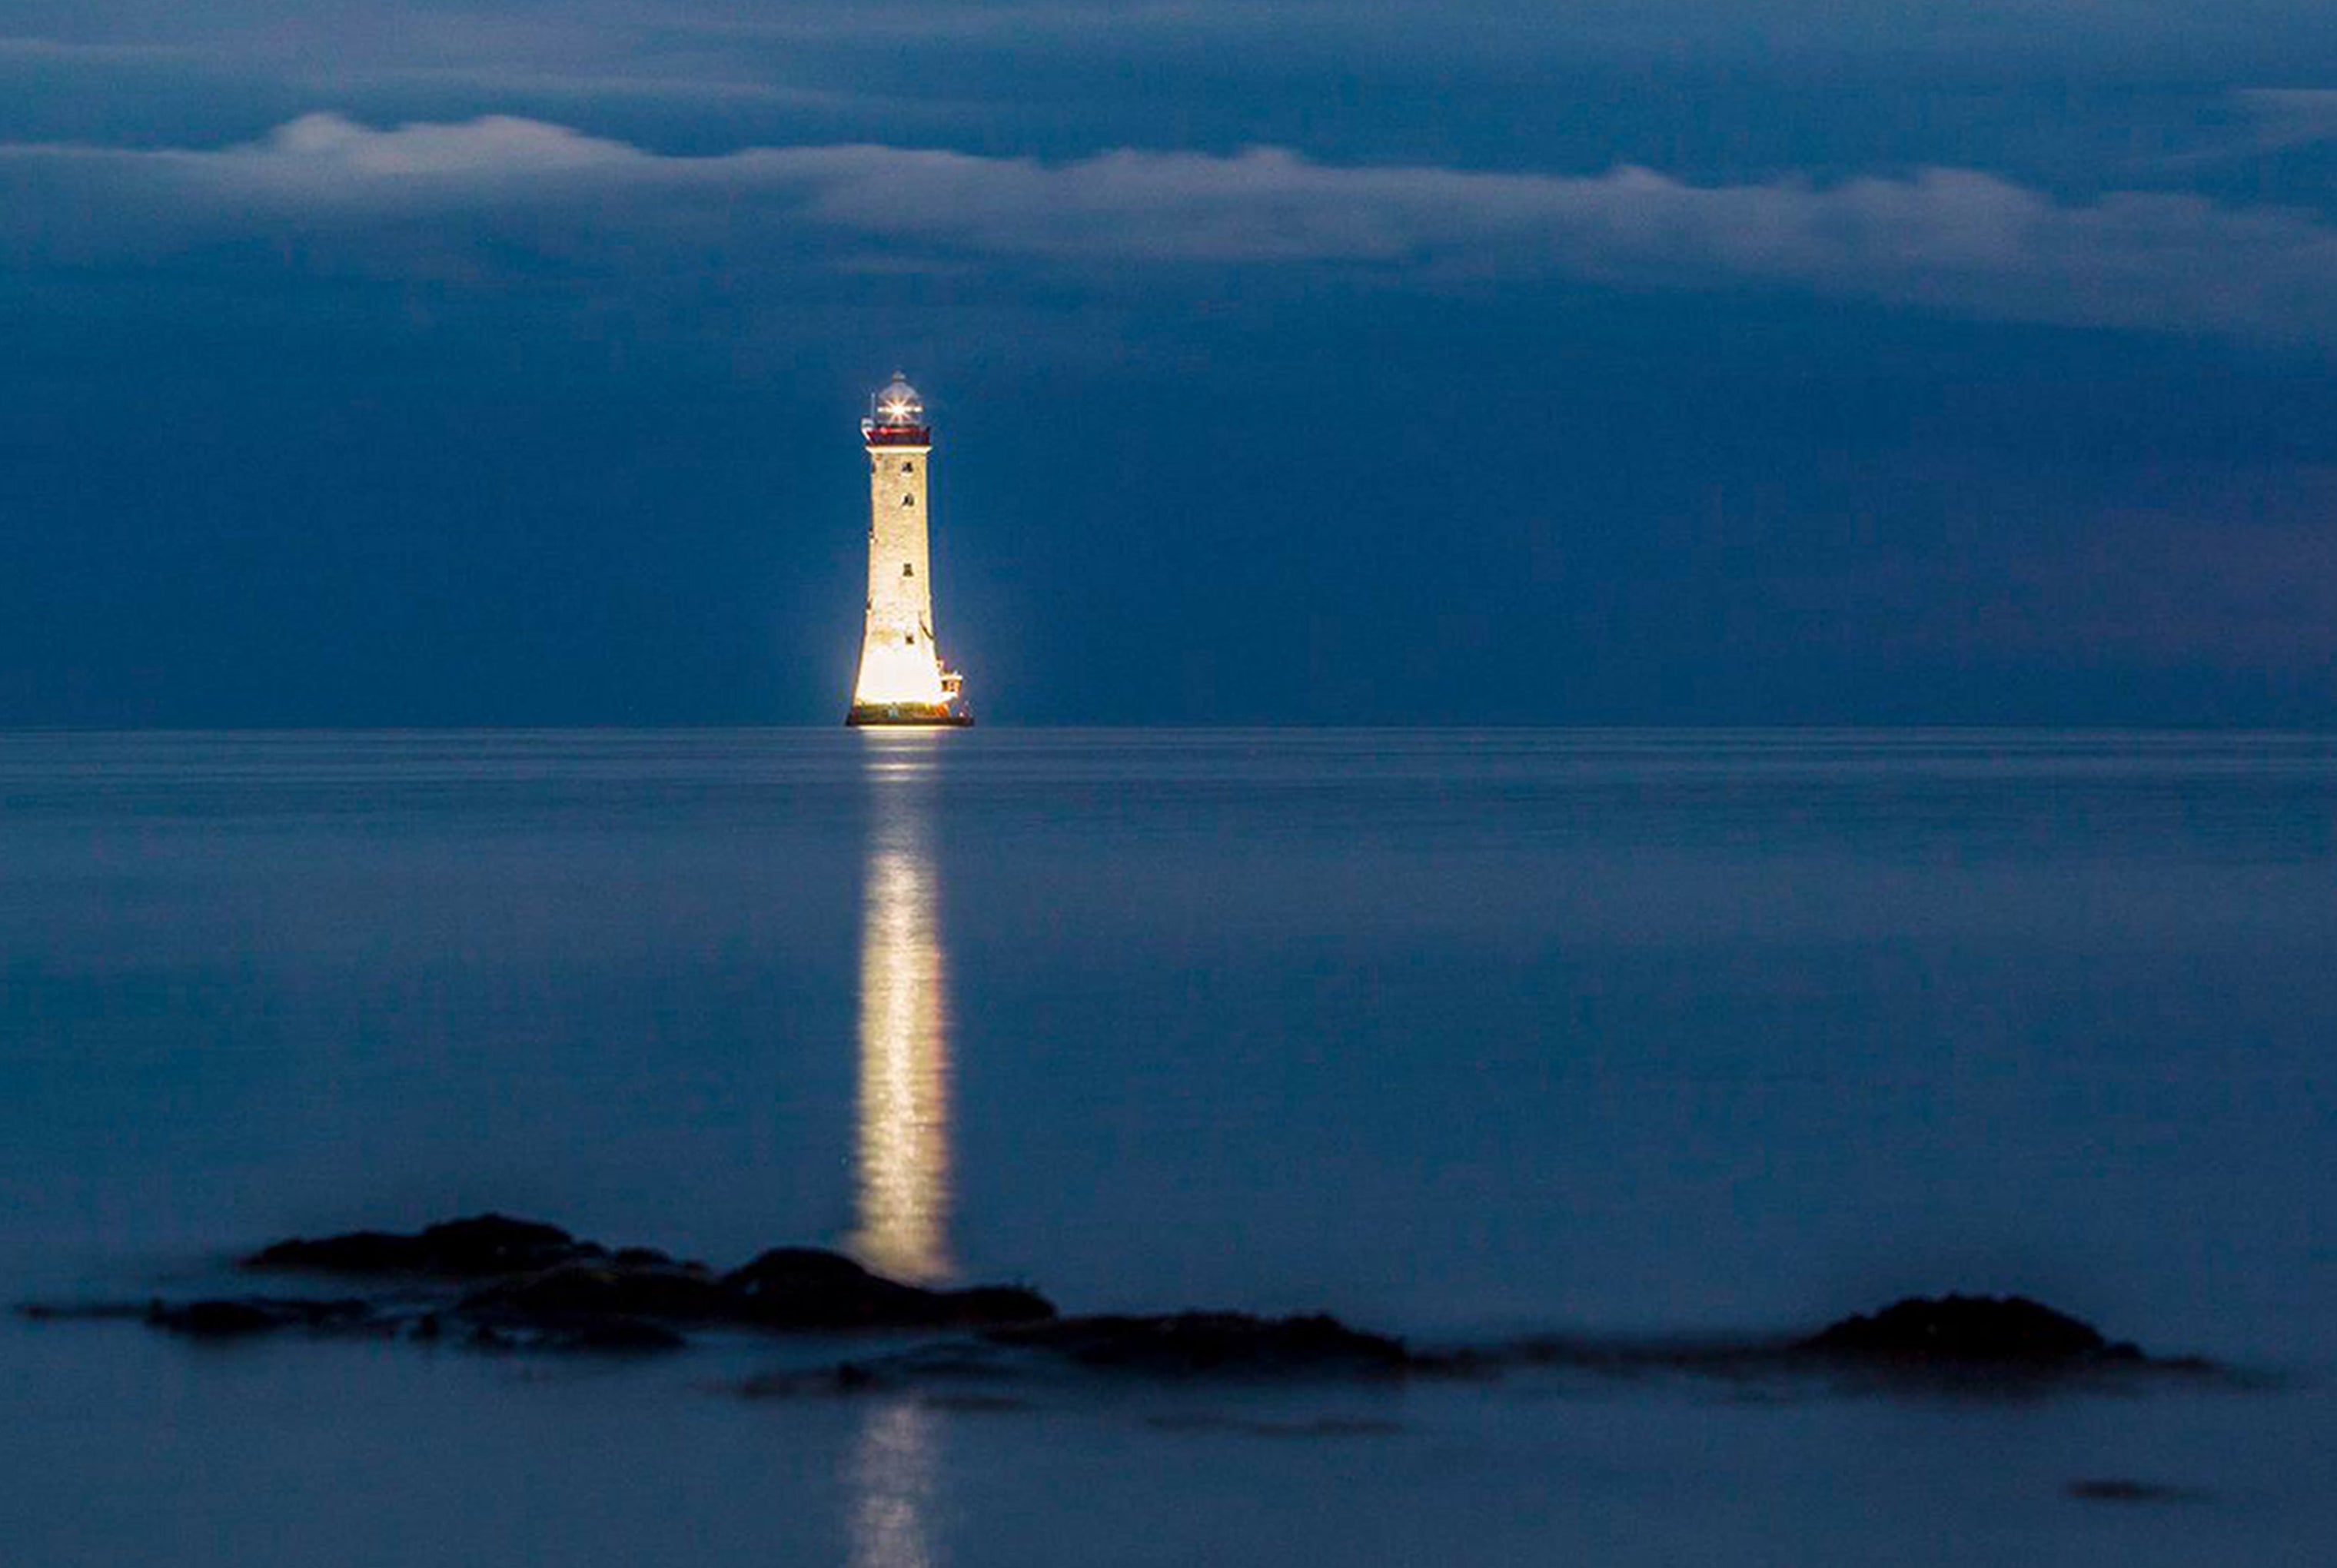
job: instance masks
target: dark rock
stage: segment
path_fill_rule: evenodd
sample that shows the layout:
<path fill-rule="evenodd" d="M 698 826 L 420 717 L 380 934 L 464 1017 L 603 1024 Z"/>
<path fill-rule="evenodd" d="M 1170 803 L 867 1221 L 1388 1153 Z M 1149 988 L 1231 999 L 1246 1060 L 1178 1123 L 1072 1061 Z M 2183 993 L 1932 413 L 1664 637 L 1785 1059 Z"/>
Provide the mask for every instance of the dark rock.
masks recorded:
<path fill-rule="evenodd" d="M 2084 1501 L 2129 1503 L 2200 1502 L 2208 1500 L 2209 1495 L 2197 1489 L 2123 1478 L 2089 1478 L 2071 1482 L 2066 1489 L 2068 1495 Z"/>
<path fill-rule="evenodd" d="M 600 1354 L 628 1354 L 665 1351 L 683 1348 L 687 1341 L 670 1327 L 643 1320 L 621 1317 L 579 1320 L 548 1329 L 526 1345 L 528 1349 Z"/>
<path fill-rule="evenodd" d="M 1687 1375 L 1740 1379 L 1766 1376 L 1804 1355 L 1795 1340 L 1751 1338 L 1594 1336 L 1554 1334 L 1452 1349 L 1441 1358 L 1446 1368 L 1455 1376 L 1491 1376 L 1511 1368 L 1543 1368 L 1626 1380 Z"/>
<path fill-rule="evenodd" d="M 2030 1300 L 1955 1297 L 1903 1300 L 1873 1315 L 1848 1318 L 1809 1338 L 1668 1339 L 1545 1336 L 1453 1350 L 1424 1358 L 1433 1367 L 1454 1376 L 1486 1375 L 1518 1368 L 1625 1381 L 1691 1377 L 1730 1386 L 1734 1398 L 1761 1400 L 1863 1391 L 2029 1398 L 2141 1379 L 2196 1378 L 2232 1388 L 2262 1387 L 2262 1381 L 2199 1358 L 2147 1356 L 2131 1344 L 2110 1341 L 2091 1327 Z"/>
<path fill-rule="evenodd" d="M 433 1225 L 416 1234 L 360 1231 L 320 1239 L 294 1239 L 276 1243 L 242 1261 L 247 1268 L 357 1274 L 410 1274 L 448 1279 L 472 1279 L 543 1270 L 562 1263 L 604 1256 L 604 1250 L 592 1243 L 581 1242 L 559 1227 L 491 1213 Z"/>
<path fill-rule="evenodd" d="M 1941 1299 L 1904 1299 L 1872 1315 L 1857 1315 L 1836 1322 L 1796 1346 L 1801 1352 L 1838 1359 L 1934 1367 L 1987 1367 L 2049 1369 L 2141 1360 L 2141 1352 L 2130 1344 L 2110 1342 L 2092 1326 L 2027 1299 L 1951 1295 Z"/>
<path fill-rule="evenodd" d="M 736 1301 L 704 1272 L 661 1263 L 626 1267 L 612 1259 L 605 1262 L 573 1263 L 494 1282 L 464 1297 L 456 1309 L 466 1317 L 541 1323 L 569 1320 L 621 1317 L 695 1321 L 729 1317 Z"/>
<path fill-rule="evenodd" d="M 162 1331 L 220 1340 L 289 1329 L 433 1342 L 460 1331 L 471 1346 L 484 1350 L 643 1351 L 672 1349 L 684 1343 L 677 1325 L 712 1324 L 783 1330 L 964 1329 L 1040 1321 L 1053 1317 L 1052 1306 L 1033 1291 L 1011 1286 L 936 1290 L 880 1277 L 841 1255 L 813 1249 L 778 1249 L 725 1276 L 650 1247 L 629 1247 L 614 1251 L 549 1224 L 491 1213 L 433 1225 L 413 1234 L 369 1231 L 279 1242 L 241 1261 L 251 1270 L 373 1276 L 387 1281 L 367 1300 L 325 1301 L 258 1296 L 186 1302 L 19 1307 L 31 1319 L 136 1317 Z"/>
<path fill-rule="evenodd" d="M 943 1297 L 949 1306 L 952 1323 L 972 1326 L 1009 1325 L 1045 1321 L 1056 1318 L 1054 1304 L 1039 1292 L 1023 1287 L 984 1286 L 944 1292 Z"/>
<path fill-rule="evenodd" d="M 1352 1328 L 1326 1315 L 1267 1319 L 1235 1312 L 1187 1312 L 1168 1315 L 1083 1317 L 991 1330 L 992 1343 L 1056 1354 L 1083 1367 L 1166 1376 L 1348 1376 L 1399 1373 L 1413 1368 L 1414 1359 L 1401 1340 Z"/>
<path fill-rule="evenodd" d="M 171 1306 L 157 1303 L 146 1319 L 152 1326 L 195 1338 L 229 1338 L 258 1334 L 287 1326 L 289 1320 L 252 1302 L 234 1300 L 201 1300 Z"/>
<path fill-rule="evenodd" d="M 152 1303 L 143 1319 L 150 1326 L 192 1338 L 208 1339 L 242 1338 L 290 1328 L 343 1331 L 367 1324 L 373 1312 L 365 1301 L 253 1297 L 198 1300 L 181 1304 Z"/>
<path fill-rule="evenodd" d="M 1032 1290 L 999 1287 L 956 1290 L 932 1290 L 880 1277 L 842 1255 L 815 1249 L 785 1248 L 769 1251 L 719 1281 L 734 1320 L 768 1329 L 824 1329 L 963 1327 L 1042 1320 L 1053 1317 L 1053 1306 Z"/>
<path fill-rule="evenodd" d="M 765 1252 L 719 1281 L 741 1318 L 768 1326 L 818 1328 L 911 1325 L 934 1320 L 928 1291 L 875 1275 L 841 1254 L 807 1248 L 778 1248 Z"/>

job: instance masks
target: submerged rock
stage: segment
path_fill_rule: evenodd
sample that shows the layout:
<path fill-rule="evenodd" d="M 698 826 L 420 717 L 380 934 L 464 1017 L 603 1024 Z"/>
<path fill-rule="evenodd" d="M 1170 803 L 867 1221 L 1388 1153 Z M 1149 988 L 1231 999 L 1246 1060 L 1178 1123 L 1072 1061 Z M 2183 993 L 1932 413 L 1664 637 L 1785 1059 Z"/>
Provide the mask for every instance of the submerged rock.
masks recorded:
<path fill-rule="evenodd" d="M 730 1317 L 733 1300 L 706 1271 L 658 1261 L 626 1264 L 612 1261 L 562 1264 L 542 1271 L 494 1281 L 464 1296 L 454 1310 L 470 1319 L 544 1322 L 586 1319 L 638 1318 L 694 1322 Z"/>
<path fill-rule="evenodd" d="M 2133 1344 L 2110 1341 L 2091 1325 L 2023 1297 L 1951 1296 L 1940 1298 L 1908 1298 L 1871 1315 L 1855 1315 L 1835 1322 L 1794 1347 L 1801 1353 L 1833 1359 L 1937 1368 L 2064 1369 L 2110 1363 L 2140 1363 L 2143 1354 Z"/>
<path fill-rule="evenodd" d="M 1049 1320 L 1056 1317 L 1053 1305 L 1035 1291 L 1012 1286 L 935 1290 L 886 1279 L 838 1254 L 807 1247 L 771 1249 L 719 1281 L 736 1320 L 765 1328 L 812 1329 L 973 1327 Z"/>
<path fill-rule="evenodd" d="M 490 1213 L 435 1224 L 415 1234 L 363 1231 L 315 1239 L 298 1238 L 278 1242 L 241 1261 L 245 1268 L 353 1274 L 406 1274 L 445 1279 L 472 1279 L 538 1271 L 563 1263 L 604 1256 L 604 1248 L 579 1241 L 557 1226 Z"/>
<path fill-rule="evenodd" d="M 738 1386 L 748 1398 L 816 1397 L 878 1392 L 925 1400 L 963 1400 L 964 1385 L 1003 1381 L 1059 1386 L 1062 1372 L 1182 1382 L 1272 1380 L 1324 1381 L 1374 1379 L 1450 1370 L 1448 1358 L 1416 1354 L 1398 1339 L 1350 1327 L 1327 1315 L 1266 1318 L 1238 1312 L 1188 1311 L 1169 1314 L 1086 1316 L 1018 1322 L 984 1328 L 972 1337 L 934 1339 L 878 1357 L 771 1373 Z M 997 1396 L 972 1396 L 993 1403 Z"/>
<path fill-rule="evenodd" d="M 1519 1366 L 1622 1379 L 1633 1379 L 1679 1374 L 1740 1380 L 1767 1375 L 1801 1358 L 1797 1341 L 1781 1339 L 1597 1336 L 1574 1334 L 1549 1334 L 1455 1350 L 1451 1355 L 1461 1369 L 1491 1374 Z"/>
<path fill-rule="evenodd" d="M 2083 1501 L 2133 1504 L 2206 1502 L 2212 1495 L 2195 1488 L 2125 1478 L 2090 1478 L 2073 1481 L 2065 1488 L 2068 1496 Z"/>
<path fill-rule="evenodd" d="M 1219 1376 L 1347 1376 L 1398 1373 L 1420 1365 L 1400 1339 L 1352 1328 L 1325 1314 L 1266 1319 L 1240 1312 L 1187 1312 L 1162 1315 L 1074 1317 L 1046 1323 L 993 1329 L 985 1337 L 994 1344 L 1048 1352 L 1083 1367 L 1167 1377 Z"/>
<path fill-rule="evenodd" d="M 644 1320 L 623 1317 L 595 1317 L 545 1322 L 518 1324 L 481 1322 L 474 1326 L 467 1342 L 472 1349 L 494 1351 L 542 1351 L 604 1354 L 632 1354 L 679 1349 L 687 1346 L 685 1339 L 670 1327 Z"/>
<path fill-rule="evenodd" d="M 321 1300 L 293 1298 L 252 1297 L 203 1300 L 176 1304 L 153 1301 L 142 1315 L 145 1323 L 166 1331 L 199 1339 L 240 1339 L 292 1328 L 344 1332 L 367 1325 L 374 1315 L 369 1304 L 357 1300 Z"/>

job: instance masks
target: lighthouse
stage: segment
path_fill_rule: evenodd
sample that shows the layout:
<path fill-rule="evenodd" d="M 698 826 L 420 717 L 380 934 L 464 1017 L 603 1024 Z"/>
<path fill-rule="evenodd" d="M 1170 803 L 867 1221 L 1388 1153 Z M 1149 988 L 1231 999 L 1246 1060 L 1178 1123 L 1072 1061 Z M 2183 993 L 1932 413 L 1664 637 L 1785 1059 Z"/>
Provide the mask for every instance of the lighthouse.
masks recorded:
<path fill-rule="evenodd" d="M 862 431 L 870 475 L 868 579 L 863 648 L 847 724 L 853 726 L 958 726 L 972 722 L 960 702 L 962 677 L 941 661 L 934 633 L 927 509 L 931 433 L 921 395 L 898 372 L 873 398 Z"/>

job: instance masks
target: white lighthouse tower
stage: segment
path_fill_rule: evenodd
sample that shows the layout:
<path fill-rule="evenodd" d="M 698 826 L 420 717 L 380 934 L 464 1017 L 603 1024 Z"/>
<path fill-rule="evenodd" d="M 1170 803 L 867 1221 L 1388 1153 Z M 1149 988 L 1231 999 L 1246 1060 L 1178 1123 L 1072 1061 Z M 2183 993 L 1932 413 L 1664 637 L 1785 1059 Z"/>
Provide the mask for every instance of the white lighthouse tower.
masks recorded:
<path fill-rule="evenodd" d="M 927 513 L 927 472 L 932 443 L 921 394 L 898 373 L 875 397 L 862 428 L 870 470 L 869 568 L 864 644 L 847 724 L 854 726 L 967 725 L 972 717 L 960 705 L 962 677 L 944 666 L 934 637 Z"/>

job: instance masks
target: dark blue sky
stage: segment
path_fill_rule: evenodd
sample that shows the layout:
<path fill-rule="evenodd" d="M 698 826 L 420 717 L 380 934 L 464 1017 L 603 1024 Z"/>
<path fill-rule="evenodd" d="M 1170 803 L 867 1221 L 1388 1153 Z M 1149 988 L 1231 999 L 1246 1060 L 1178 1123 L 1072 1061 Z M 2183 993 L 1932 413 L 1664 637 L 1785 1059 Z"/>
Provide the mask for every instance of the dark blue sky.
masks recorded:
<path fill-rule="evenodd" d="M 0 1 L 0 724 L 832 721 L 856 651 L 865 500 L 855 424 L 868 387 L 901 365 L 933 402 L 940 632 L 988 718 L 1018 721 L 2332 723 L 2337 709 L 2337 7 L 2279 0 L 1546 4 L 792 5 L 603 0 L 311 4 Z"/>

